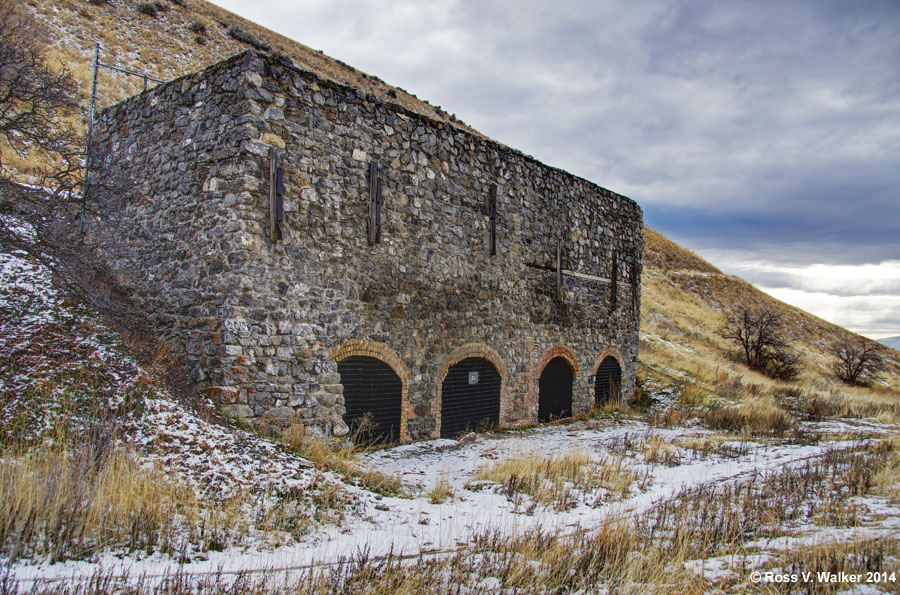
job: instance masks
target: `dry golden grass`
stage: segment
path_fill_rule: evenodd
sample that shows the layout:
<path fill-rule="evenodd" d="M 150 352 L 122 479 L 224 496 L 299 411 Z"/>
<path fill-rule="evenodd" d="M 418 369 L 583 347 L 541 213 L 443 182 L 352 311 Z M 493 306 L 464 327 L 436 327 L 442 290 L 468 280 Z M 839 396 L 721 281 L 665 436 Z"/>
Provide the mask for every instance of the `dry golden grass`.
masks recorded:
<path fill-rule="evenodd" d="M 900 592 L 898 584 L 900 569 L 900 540 L 894 537 L 862 537 L 846 541 L 823 540 L 819 543 L 797 547 L 775 557 L 765 568 L 776 569 L 779 574 L 797 575 L 802 578 L 806 572 L 812 578 L 808 582 L 798 581 L 796 592 L 804 592 L 816 594 L 826 594 L 842 592 L 855 587 L 853 583 L 841 581 L 829 582 L 818 579 L 819 573 L 858 575 L 863 578 L 856 584 L 864 584 L 891 592 Z M 893 581 L 889 577 L 892 572 L 895 576 Z"/>
<path fill-rule="evenodd" d="M 405 91 L 297 42 L 269 30 L 204 0 L 192 0 L 183 6 L 174 5 L 152 17 L 135 10 L 138 3 L 131 0 L 109 0 L 101 4 L 91 4 L 81 0 L 56 0 L 50 2 L 26 1 L 49 30 L 50 38 L 56 40 L 60 56 L 81 82 L 85 99 L 90 88 L 92 55 L 95 41 L 101 41 L 103 61 L 133 70 L 143 70 L 157 79 L 170 80 L 199 70 L 252 47 L 229 34 L 229 29 L 236 27 L 258 42 L 264 43 L 277 53 L 288 57 L 301 68 L 333 81 L 362 89 L 378 97 L 440 121 L 475 132 L 451 115 Z M 140 91 L 143 81 L 104 71 L 99 104 L 104 107 Z M 195 23 L 204 25 L 200 32 Z"/>
<path fill-rule="evenodd" d="M 681 458 L 677 447 L 672 443 L 665 440 L 658 434 L 651 434 L 649 438 L 644 444 L 644 460 L 649 463 L 660 464 L 668 466 L 676 466 L 680 464 Z"/>
<path fill-rule="evenodd" d="M 898 539 L 891 537 L 837 541 L 832 537 L 818 545 L 797 544 L 754 563 L 749 556 L 759 552 L 758 545 L 764 538 L 795 536 L 797 528 L 816 523 L 839 527 L 865 524 L 858 511 L 839 504 L 850 496 L 867 494 L 878 487 L 872 480 L 895 452 L 896 440 L 831 450 L 804 465 L 751 476 L 738 482 L 713 482 L 686 489 L 668 499 L 658 501 L 636 518 L 611 518 L 590 531 L 574 530 L 568 534 L 533 531 L 513 536 L 497 533 L 476 535 L 464 546 L 437 556 L 403 559 L 393 556 L 376 559 L 363 550 L 336 565 L 312 569 L 286 582 L 280 573 L 223 581 L 215 575 L 171 577 L 165 581 L 167 593 L 394 593 L 501 592 L 534 593 L 604 592 L 627 593 L 740 593 L 755 589 L 748 579 L 752 570 L 783 570 L 787 572 L 898 572 Z M 731 560 L 731 572 L 703 577 L 690 568 L 705 560 Z M 79 593 L 107 593 L 115 582 L 103 569 Z M 812 581 L 799 592 L 834 592 L 833 587 Z M 782 585 L 760 584 L 758 592 L 782 592 Z"/>
<path fill-rule="evenodd" d="M 694 271 L 704 273 L 720 273 L 720 271 L 691 251 L 681 247 L 662 235 L 648 227 L 644 227 L 644 266 L 658 271 Z"/>
<path fill-rule="evenodd" d="M 183 543 L 207 539 L 209 535 L 190 535 L 202 530 L 200 521 L 208 522 L 211 532 L 234 519 L 220 519 L 208 509 L 204 511 L 191 489 L 152 466 L 141 466 L 135 454 L 119 448 L 106 452 L 84 449 L 39 447 L 19 454 L 7 454 L 0 464 L 0 550 L 12 559 L 45 554 L 54 560 L 84 557 L 107 548 L 135 550 L 156 548 L 165 553 L 176 553 L 182 550 Z"/>
<path fill-rule="evenodd" d="M 876 475 L 874 479 L 874 483 L 879 494 L 888 498 L 895 503 L 900 502 L 900 434 L 894 436 L 891 442 L 892 452 L 884 466 Z"/>
<path fill-rule="evenodd" d="M 739 434 L 769 434 L 782 435 L 793 427 L 796 421 L 790 412 L 781 407 L 771 398 L 748 398 L 738 407 L 713 407 L 703 412 L 701 418 L 710 429 L 724 431 Z"/>
<path fill-rule="evenodd" d="M 610 456 L 598 461 L 588 452 L 581 450 L 549 456 L 543 453 L 526 453 L 509 456 L 499 461 L 488 463 L 478 470 L 476 479 L 500 483 L 504 493 L 511 497 L 521 494 L 527 494 L 533 502 L 553 506 L 560 511 L 572 507 L 578 494 L 592 494 L 599 491 L 596 502 L 621 499 L 629 495 L 635 483 L 647 478 L 628 465 L 622 457 Z"/>
<path fill-rule="evenodd" d="M 292 452 L 315 464 L 317 469 L 335 472 L 343 477 L 345 481 L 358 485 L 374 492 L 389 495 L 406 495 L 400 477 L 388 475 L 377 470 L 365 469 L 360 465 L 353 446 L 345 442 L 331 441 L 315 436 L 307 437 L 293 426 L 285 433 L 290 441 L 289 446 Z"/>
<path fill-rule="evenodd" d="M 433 504 L 441 504 L 455 497 L 455 495 L 445 475 L 442 474 L 438 479 L 431 491 L 428 493 L 429 501 Z"/>

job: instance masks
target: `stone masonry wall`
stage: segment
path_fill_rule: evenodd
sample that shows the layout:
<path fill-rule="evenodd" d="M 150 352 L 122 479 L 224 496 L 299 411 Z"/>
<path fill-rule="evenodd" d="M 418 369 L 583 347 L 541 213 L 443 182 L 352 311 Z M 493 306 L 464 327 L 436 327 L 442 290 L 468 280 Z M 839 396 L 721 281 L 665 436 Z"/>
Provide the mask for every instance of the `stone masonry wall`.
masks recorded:
<path fill-rule="evenodd" d="M 184 351 L 185 360 L 226 412 L 266 425 L 283 427 L 295 414 L 325 433 L 346 434 L 340 381 L 335 362 L 350 353 L 374 354 L 397 370 L 404 384 L 404 437 L 418 439 L 438 435 L 440 427 L 440 384 L 450 364 L 472 354 L 494 361 L 503 378 L 501 422 L 508 425 L 536 420 L 538 374 L 550 355 L 560 354 L 577 363 L 573 405 L 576 414 L 589 410 L 594 396 L 589 382 L 602 354 L 613 354 L 623 367 L 623 394 L 633 394 L 638 338 L 642 214 L 635 202 L 498 144 L 249 51 L 204 71 L 154 89 L 103 112 L 95 147 L 102 158 L 94 176 L 119 190 L 95 193 L 108 214 L 91 229 L 100 253 Z M 284 223 L 281 241 L 269 240 L 269 147 L 284 149 Z M 369 245 L 366 230 L 369 161 L 381 162 L 384 205 L 381 243 Z M 487 207 L 490 184 L 498 184 L 498 251 L 490 255 Z M 562 239 L 563 268 L 586 276 L 565 275 L 562 300 L 557 299 L 555 267 L 558 240 Z M 606 281 L 617 262 L 615 307 Z"/>

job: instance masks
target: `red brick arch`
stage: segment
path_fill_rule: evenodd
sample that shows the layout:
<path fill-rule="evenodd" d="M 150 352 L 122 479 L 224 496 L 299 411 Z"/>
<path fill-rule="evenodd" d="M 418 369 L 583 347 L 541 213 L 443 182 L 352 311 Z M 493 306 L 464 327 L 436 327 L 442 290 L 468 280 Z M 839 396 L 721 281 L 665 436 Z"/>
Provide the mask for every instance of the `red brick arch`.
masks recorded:
<path fill-rule="evenodd" d="M 363 356 L 372 357 L 384 362 L 393 369 L 401 381 L 401 417 L 400 438 L 401 442 L 408 442 L 410 438 L 408 434 L 408 420 L 412 413 L 408 397 L 409 385 L 411 381 L 411 373 L 398 354 L 386 344 L 364 339 L 351 339 L 336 347 L 331 354 L 331 359 L 337 363 L 351 356 Z"/>
<path fill-rule="evenodd" d="M 568 348 L 562 345 L 555 345 L 547 350 L 537 365 L 535 372 L 535 378 L 539 378 L 547 364 L 552 360 L 558 357 L 562 357 L 569 365 L 573 372 L 573 376 L 577 377 L 579 373 L 579 367 L 574 353 Z"/>
<path fill-rule="evenodd" d="M 602 350 L 600 354 L 596 359 L 592 367 L 592 375 L 596 375 L 599 368 L 603 360 L 610 356 L 616 359 L 624 375 L 625 368 L 624 359 L 620 352 L 616 347 L 608 346 Z"/>
<path fill-rule="evenodd" d="M 486 344 L 478 343 L 469 343 L 457 348 L 446 357 L 438 370 L 435 378 L 436 382 L 436 398 L 432 405 L 432 413 L 436 421 L 434 437 L 440 438 L 441 423 L 442 386 L 451 366 L 465 359 L 473 357 L 483 358 L 492 363 L 500 375 L 501 380 L 500 393 L 500 417 L 501 423 L 506 416 L 509 405 L 506 390 L 507 373 L 505 362 L 498 352 Z"/>

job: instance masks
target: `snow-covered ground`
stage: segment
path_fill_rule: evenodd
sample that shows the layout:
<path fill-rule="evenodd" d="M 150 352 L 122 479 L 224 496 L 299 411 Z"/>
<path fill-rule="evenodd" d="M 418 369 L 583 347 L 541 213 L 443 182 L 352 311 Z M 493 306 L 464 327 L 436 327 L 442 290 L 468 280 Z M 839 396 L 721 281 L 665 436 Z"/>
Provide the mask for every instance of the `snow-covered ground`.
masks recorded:
<path fill-rule="evenodd" d="M 360 460 L 361 465 L 401 478 L 406 492 L 401 496 L 383 496 L 343 482 L 337 475 L 312 469 L 308 462 L 285 451 L 280 445 L 246 431 L 205 421 L 162 389 L 153 386 L 127 426 L 130 443 L 152 464 L 190 484 L 201 498 L 242 491 L 265 493 L 273 489 L 307 489 L 312 483 L 337 485 L 348 494 L 347 513 L 341 523 L 316 522 L 308 535 L 276 543 L 256 533 L 221 551 L 204 552 L 185 563 L 167 555 L 105 551 L 88 560 L 50 564 L 44 560 L 22 560 L 7 566 L 11 575 L 26 590 L 34 580 L 68 580 L 88 577 L 99 571 L 148 579 L 176 574 L 235 573 L 242 571 L 290 572 L 312 565 L 333 563 L 364 550 L 372 556 L 451 552 L 485 533 L 514 535 L 538 528 L 560 534 L 591 529 L 611 518 L 639 514 L 686 487 L 739 480 L 753 474 L 793 466 L 848 442 L 825 439 L 801 445 L 784 440 L 729 442 L 698 426 L 663 429 L 620 416 L 469 436 L 461 440 L 431 440 L 365 453 Z M 16 397 L 33 390 L 40 374 L 63 361 L 102 364 L 107 384 L 105 392 L 111 407 L 118 406 L 146 371 L 116 345 L 114 334 L 88 315 L 70 306 L 52 286 L 50 272 L 21 252 L 0 252 L 0 359 L 20 368 L 0 369 L 0 390 L 4 397 L 2 415 L 15 415 L 30 404 Z M 574 491 L 564 507 L 531 503 L 527 496 L 507 497 L 499 484 L 475 480 L 479 470 L 492 463 L 532 452 L 549 456 L 577 451 L 586 453 L 598 463 L 612 461 L 633 471 L 636 479 L 624 496 L 598 489 L 587 493 Z M 803 433 L 842 438 L 849 435 L 874 437 L 898 432 L 898 427 L 859 420 L 802 423 Z M 841 530 L 845 534 L 897 531 L 900 508 L 882 498 L 859 499 L 882 524 Z M 666 444 L 671 456 L 665 464 L 647 462 L 647 445 L 653 440 Z M 441 482 L 453 494 L 441 503 L 433 503 L 429 493 Z M 717 441 L 718 447 L 699 451 L 687 442 Z M 698 568 L 718 568 L 716 561 L 697 561 Z M 42 348 L 48 337 L 54 337 L 52 354 Z M 784 543 L 771 542 L 762 546 L 775 549 Z M 26 223 L 19 225 L 23 234 L 29 233 Z"/>
<path fill-rule="evenodd" d="M 549 506 L 528 507 L 512 501 L 493 485 L 469 487 L 481 465 L 510 456 L 530 452 L 554 453 L 582 449 L 600 460 L 620 450 L 623 437 L 637 444 L 654 433 L 665 440 L 684 439 L 688 434 L 705 435 L 704 429 L 657 429 L 638 421 L 612 419 L 605 421 L 583 421 L 519 431 L 481 435 L 464 444 L 445 439 L 409 444 L 365 454 L 362 462 L 390 474 L 401 474 L 410 497 L 379 496 L 348 485 L 358 499 L 358 511 L 339 526 L 326 525 L 296 543 L 275 548 L 261 544 L 208 553 L 208 559 L 182 564 L 168 557 L 155 555 L 140 559 L 109 553 L 89 562 L 46 564 L 19 563 L 13 569 L 19 580 L 84 577 L 96 571 L 99 565 L 116 574 L 159 576 L 176 573 L 204 573 L 289 570 L 339 561 L 365 550 L 373 556 L 451 551 L 469 542 L 474 535 L 490 533 L 517 534 L 537 527 L 559 533 L 590 529 L 615 516 L 638 513 L 687 486 L 740 479 L 752 473 L 781 469 L 845 444 L 835 441 L 814 445 L 743 443 L 742 454 L 694 456 L 684 449 L 681 465 L 646 464 L 639 449 L 622 452 L 627 464 L 647 473 L 645 485 L 621 500 L 596 503 L 596 494 L 584 494 L 573 508 L 561 512 Z M 220 461 L 230 439 L 217 428 L 192 425 L 189 441 L 212 446 L 211 459 Z M 830 422 L 821 429 L 831 432 L 885 432 L 891 429 L 852 422 Z M 431 504 L 427 494 L 441 478 L 450 485 L 455 496 L 440 504 Z M 239 479 L 258 463 L 247 459 L 216 465 Z M 276 456 L 264 463 L 286 475 L 303 476 L 304 470 Z M 896 517 L 900 510 L 877 497 L 870 503 L 881 513 Z M 871 528 L 843 529 L 844 534 L 871 532 Z M 181 410 L 180 417 L 189 425 L 197 423 Z M 895 532 L 898 523 L 887 522 L 885 528 Z"/>

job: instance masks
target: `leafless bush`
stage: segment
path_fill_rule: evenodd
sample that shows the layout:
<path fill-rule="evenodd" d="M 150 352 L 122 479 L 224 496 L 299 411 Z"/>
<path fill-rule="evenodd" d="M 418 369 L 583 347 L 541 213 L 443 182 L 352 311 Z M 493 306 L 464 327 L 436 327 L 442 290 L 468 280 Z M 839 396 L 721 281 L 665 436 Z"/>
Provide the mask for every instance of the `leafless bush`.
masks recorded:
<path fill-rule="evenodd" d="M 784 315 L 767 306 L 753 307 L 738 305 L 727 314 L 725 322 L 720 329 L 720 336 L 737 344 L 739 348 L 739 358 L 751 368 L 779 380 L 793 380 L 800 372 L 800 355 L 790 347 L 785 327 Z"/>
<path fill-rule="evenodd" d="M 47 51 L 47 35 L 23 4 L 12 2 L 0 4 L 0 148 L 5 149 L 6 159 L 0 159 L 0 179 L 20 182 L 25 181 L 58 191 L 59 196 L 74 189 L 80 180 L 81 144 L 75 129 L 63 120 L 78 109 L 75 81 L 64 66 L 51 64 Z M 10 157 L 14 156 L 29 163 L 27 178 Z M 36 163 L 29 157 L 32 152 L 38 152 L 44 159 Z"/>
<path fill-rule="evenodd" d="M 835 358 L 833 369 L 836 376 L 846 384 L 853 385 L 865 386 L 879 380 L 881 373 L 886 370 L 886 364 L 879 351 L 879 344 L 861 337 L 856 341 L 847 339 L 839 340 L 831 345 L 830 352 Z"/>

